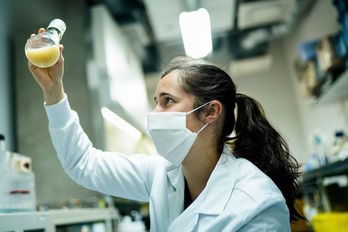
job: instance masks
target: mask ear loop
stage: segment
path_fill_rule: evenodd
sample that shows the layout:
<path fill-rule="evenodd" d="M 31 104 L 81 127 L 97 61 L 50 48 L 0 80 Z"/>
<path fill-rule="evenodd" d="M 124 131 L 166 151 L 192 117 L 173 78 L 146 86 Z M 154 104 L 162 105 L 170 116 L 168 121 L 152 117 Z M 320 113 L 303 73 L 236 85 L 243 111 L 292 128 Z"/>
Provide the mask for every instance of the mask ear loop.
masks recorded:
<path fill-rule="evenodd" d="M 210 123 L 206 123 L 197 133 L 197 135 L 207 127 Z"/>
<path fill-rule="evenodd" d="M 186 115 L 190 114 L 195 111 L 205 106 L 210 103 L 210 102 L 211 101 L 207 102 L 204 104 L 186 113 Z"/>
<path fill-rule="evenodd" d="M 205 106 L 210 103 L 210 102 L 211 101 L 207 102 L 204 104 L 186 113 L 186 115 L 190 114 L 195 111 Z M 197 135 L 210 124 L 211 123 L 208 123 L 204 125 L 197 133 Z"/>

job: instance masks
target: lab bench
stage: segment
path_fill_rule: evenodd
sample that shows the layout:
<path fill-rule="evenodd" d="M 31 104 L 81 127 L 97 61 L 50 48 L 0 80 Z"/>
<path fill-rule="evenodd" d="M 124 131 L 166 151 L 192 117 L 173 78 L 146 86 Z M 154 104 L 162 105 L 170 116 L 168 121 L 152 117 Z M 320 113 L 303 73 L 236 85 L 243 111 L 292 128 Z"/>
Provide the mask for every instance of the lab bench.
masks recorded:
<path fill-rule="evenodd" d="M 119 220 L 118 212 L 114 208 L 98 209 L 100 208 L 87 209 L 66 209 L 52 210 L 41 212 L 40 211 L 30 212 L 2 213 L 0 215 L 0 231 L 19 232 L 38 232 L 83 231 L 89 231 L 112 232 L 116 231 Z"/>

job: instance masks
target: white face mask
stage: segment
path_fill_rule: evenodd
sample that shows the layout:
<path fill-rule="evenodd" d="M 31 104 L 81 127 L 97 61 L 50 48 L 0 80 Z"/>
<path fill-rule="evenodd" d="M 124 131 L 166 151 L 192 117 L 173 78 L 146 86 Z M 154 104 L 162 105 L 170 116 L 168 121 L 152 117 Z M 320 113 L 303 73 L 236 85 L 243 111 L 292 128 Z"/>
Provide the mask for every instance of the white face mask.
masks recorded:
<path fill-rule="evenodd" d="M 186 128 L 186 116 L 208 104 L 209 102 L 204 104 L 189 112 L 154 112 L 148 113 L 147 118 L 147 129 L 159 155 L 160 155 L 178 167 L 180 165 L 188 153 L 195 141 L 198 135 L 208 124 L 208 123 L 203 126 L 197 133 L 193 132 Z"/>

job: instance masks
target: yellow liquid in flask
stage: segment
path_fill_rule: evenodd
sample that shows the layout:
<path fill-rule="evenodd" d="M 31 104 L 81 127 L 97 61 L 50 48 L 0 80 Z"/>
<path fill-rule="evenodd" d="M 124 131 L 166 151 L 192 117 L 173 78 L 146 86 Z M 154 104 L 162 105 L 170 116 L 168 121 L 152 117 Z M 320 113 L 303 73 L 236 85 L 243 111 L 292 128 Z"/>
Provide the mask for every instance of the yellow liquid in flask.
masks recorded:
<path fill-rule="evenodd" d="M 26 50 L 26 54 L 27 58 L 30 62 L 31 63 L 41 68 L 45 68 L 49 67 L 53 65 L 58 61 L 60 53 L 58 45 L 51 45 L 53 46 L 49 46 L 40 48 L 30 48 Z"/>

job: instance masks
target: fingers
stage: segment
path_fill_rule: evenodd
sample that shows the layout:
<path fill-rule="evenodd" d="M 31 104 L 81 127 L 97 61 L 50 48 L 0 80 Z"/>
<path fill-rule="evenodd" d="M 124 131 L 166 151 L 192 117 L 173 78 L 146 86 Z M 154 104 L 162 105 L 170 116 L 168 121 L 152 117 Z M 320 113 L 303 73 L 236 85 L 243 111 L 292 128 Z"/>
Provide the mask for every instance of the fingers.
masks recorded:
<path fill-rule="evenodd" d="M 28 67 L 30 71 L 31 72 L 35 71 L 38 67 L 34 65 L 28 61 Z"/>
<path fill-rule="evenodd" d="M 57 64 L 62 64 L 60 63 L 64 64 L 64 59 L 62 51 L 63 51 L 63 46 L 61 45 L 59 46 L 60 50 L 60 56 L 57 62 Z"/>
<path fill-rule="evenodd" d="M 45 32 L 45 29 L 44 28 L 40 28 L 38 31 L 38 34 L 41 33 Z M 35 34 L 31 34 L 30 37 L 36 36 L 35 35 Z"/>
<path fill-rule="evenodd" d="M 61 43 L 59 46 L 60 53 L 62 53 L 64 49 L 64 47 Z"/>
<path fill-rule="evenodd" d="M 60 53 L 60 57 L 58 61 L 59 62 L 65 61 L 64 60 L 63 53 L 62 53 L 64 49 L 64 47 L 61 43 L 59 46 Z"/>

